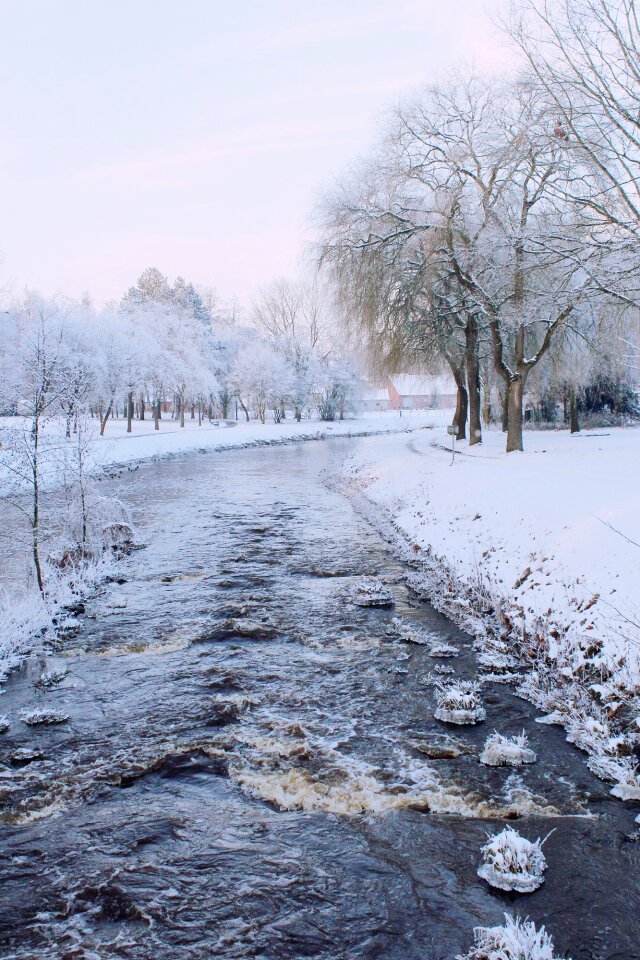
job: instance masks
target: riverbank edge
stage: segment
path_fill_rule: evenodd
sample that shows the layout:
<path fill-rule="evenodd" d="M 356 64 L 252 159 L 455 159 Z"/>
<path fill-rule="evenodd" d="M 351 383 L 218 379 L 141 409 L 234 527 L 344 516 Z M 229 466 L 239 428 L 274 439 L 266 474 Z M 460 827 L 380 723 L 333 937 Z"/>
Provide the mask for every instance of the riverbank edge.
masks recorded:
<path fill-rule="evenodd" d="M 414 544 L 386 506 L 366 495 L 365 489 L 345 473 L 334 481 L 327 478 L 327 484 L 350 500 L 355 510 L 374 527 L 387 544 L 393 555 L 408 567 L 406 581 L 412 590 L 472 637 L 485 680 L 515 684 L 515 693 L 548 714 L 542 721 L 561 725 L 566 733 L 566 739 L 587 754 L 587 765 L 596 776 L 612 785 L 611 794 L 620 800 L 640 802 L 640 779 L 637 753 L 640 746 L 640 737 L 635 719 L 640 713 L 640 704 L 636 691 L 619 691 L 632 697 L 632 708 L 621 715 L 599 699 L 600 666 L 585 659 L 577 673 L 549 654 L 548 638 L 552 635 L 554 641 L 567 637 L 571 628 L 541 618 L 533 630 L 526 631 L 519 627 L 518 604 L 508 596 L 488 595 L 480 580 L 460 578 L 453 570 L 452 560 Z"/>
<path fill-rule="evenodd" d="M 200 455 L 274 446 L 286 446 L 313 441 L 338 440 L 347 440 L 380 436 L 392 436 L 398 434 L 408 434 L 435 429 L 435 424 L 423 424 L 419 426 L 409 426 L 399 429 L 359 430 L 334 433 L 327 429 L 285 437 L 248 440 L 239 444 L 227 444 L 223 443 L 212 446 L 194 447 L 182 450 L 160 452 L 124 461 L 113 460 L 102 465 L 102 473 L 112 477 L 111 471 L 123 471 L 145 464 L 176 460 L 192 455 Z"/>

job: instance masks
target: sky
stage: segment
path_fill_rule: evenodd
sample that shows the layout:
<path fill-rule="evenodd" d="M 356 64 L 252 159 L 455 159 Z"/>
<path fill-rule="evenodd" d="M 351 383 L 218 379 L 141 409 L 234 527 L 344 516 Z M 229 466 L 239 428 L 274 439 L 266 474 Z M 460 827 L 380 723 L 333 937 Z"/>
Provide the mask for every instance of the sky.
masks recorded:
<path fill-rule="evenodd" d="M 155 265 L 172 280 L 179 274 L 247 307 L 258 290 L 276 276 L 293 276 L 300 268 L 301 253 L 311 238 L 311 215 L 321 193 L 372 144 L 387 109 L 407 93 L 463 65 L 489 71 L 507 68 L 512 57 L 494 22 L 505 0 L 261 0 L 0 0 L 0 287 L 15 296 L 27 285 L 49 295 L 62 292 L 77 298 L 88 291 L 96 304 L 121 297 L 146 266 Z"/>

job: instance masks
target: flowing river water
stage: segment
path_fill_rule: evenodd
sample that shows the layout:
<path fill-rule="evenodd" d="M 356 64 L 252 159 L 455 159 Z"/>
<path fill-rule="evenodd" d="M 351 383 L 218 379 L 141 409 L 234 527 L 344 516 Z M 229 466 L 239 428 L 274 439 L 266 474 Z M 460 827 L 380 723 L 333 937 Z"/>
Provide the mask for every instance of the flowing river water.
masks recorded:
<path fill-rule="evenodd" d="M 448 727 L 434 719 L 433 665 L 445 662 L 462 678 L 477 675 L 471 640 L 406 588 L 403 567 L 349 501 L 323 484 L 353 448 L 345 440 L 204 455 L 144 466 L 109 485 L 131 504 L 144 546 L 121 563 L 121 583 L 109 583 L 91 600 L 61 649 L 13 676 L 0 703 L 13 722 L 0 739 L 0 954 L 1 958 L 204 960 L 208 958 L 450 960 L 471 946 L 473 926 L 500 923 L 506 910 L 547 925 L 559 954 L 578 960 L 640 959 L 640 843 L 633 842 L 635 809 L 612 799 L 559 729 L 534 723 L 538 712 L 500 683 L 482 685 L 487 720 L 475 727 Z M 542 888 L 526 896 L 495 891 L 476 875 L 485 836 L 509 820 L 530 840 L 554 831 L 544 847 L 549 867 Z M 521 769 L 483 767 L 477 759 L 484 740 L 495 729 L 511 736 L 525 728 L 539 761 Z M 402 643 L 387 634 L 391 618 L 398 616 L 461 649 L 458 658 L 435 662 L 427 647 Z M 353 582 L 363 574 L 380 576 L 394 593 L 395 611 L 357 607 L 349 600 Z M 28 727 L 17 718 L 24 703 L 64 710 L 70 720 L 57 726 Z M 42 690 L 33 685 L 44 667 L 69 669 L 59 685 Z M 428 756 L 445 735 L 456 737 L 461 754 L 448 760 Z M 30 763 L 14 759 L 21 747 L 41 753 Z"/>

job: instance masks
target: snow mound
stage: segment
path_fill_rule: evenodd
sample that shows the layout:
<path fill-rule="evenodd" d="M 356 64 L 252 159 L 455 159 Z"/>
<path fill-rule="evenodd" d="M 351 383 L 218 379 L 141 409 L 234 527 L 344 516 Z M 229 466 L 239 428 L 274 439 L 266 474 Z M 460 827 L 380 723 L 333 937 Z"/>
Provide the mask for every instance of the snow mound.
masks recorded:
<path fill-rule="evenodd" d="M 20 719 L 26 724 L 30 726 L 59 724 L 65 722 L 69 719 L 69 715 L 60 711 L 50 710 L 39 708 L 31 710 L 23 710 L 20 715 Z"/>
<path fill-rule="evenodd" d="M 505 913 L 505 925 L 487 928 L 479 927 L 474 930 L 475 944 L 467 954 L 458 956 L 455 960 L 560 960 L 554 956 L 552 939 L 546 932 L 544 926 L 538 930 L 532 922 L 518 918 L 514 919 Z"/>
<path fill-rule="evenodd" d="M 10 721 L 6 715 L 2 715 L 0 718 L 0 733 L 6 732 L 10 727 Z"/>
<path fill-rule="evenodd" d="M 490 766 L 519 766 L 536 762 L 537 757 L 534 751 L 529 748 L 527 736 L 523 730 L 522 734 L 512 738 L 508 738 L 496 732 L 487 738 L 479 759 L 482 764 Z"/>
<path fill-rule="evenodd" d="M 446 685 L 438 684 L 436 691 L 437 708 L 434 713 L 435 718 L 441 721 L 460 725 L 473 724 L 483 721 L 486 716 L 486 712 L 480 701 L 480 686 L 477 682 L 469 681 L 456 681 Z"/>
<path fill-rule="evenodd" d="M 377 607 L 384 608 L 394 606 L 394 600 L 392 594 L 380 581 L 373 578 L 363 578 L 353 587 L 352 599 L 355 604 L 362 607 Z"/>
<path fill-rule="evenodd" d="M 491 837 L 482 849 L 484 861 L 478 870 L 478 875 L 492 886 L 502 890 L 523 893 L 533 892 L 544 882 L 543 874 L 547 866 L 542 847 L 544 840 L 529 841 L 508 826 L 505 830 Z"/>

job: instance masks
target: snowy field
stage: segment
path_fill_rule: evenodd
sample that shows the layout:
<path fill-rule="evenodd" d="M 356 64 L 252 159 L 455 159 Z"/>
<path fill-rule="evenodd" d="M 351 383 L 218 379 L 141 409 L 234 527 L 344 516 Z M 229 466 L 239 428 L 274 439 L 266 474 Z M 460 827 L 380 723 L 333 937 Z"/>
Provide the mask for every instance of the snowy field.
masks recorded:
<path fill-rule="evenodd" d="M 346 473 L 350 486 L 391 519 L 415 559 L 442 571 L 439 588 L 452 590 L 447 612 L 454 614 L 456 606 L 499 611 L 501 637 L 522 639 L 539 680 L 543 670 L 536 658 L 544 659 L 544 669 L 569 687 L 576 683 L 588 691 L 587 714 L 604 722 L 624 717 L 626 729 L 637 729 L 638 686 L 640 682 L 640 598 L 638 594 L 640 563 L 640 516 L 638 486 L 640 471 L 640 428 L 589 430 L 573 436 L 566 431 L 526 432 L 524 453 L 504 454 L 504 434 L 487 430 L 482 445 L 470 448 L 462 442 L 453 465 L 450 439 L 442 426 L 430 432 L 409 437 L 384 437 L 362 446 L 350 460 Z M 593 746 L 585 732 L 574 734 L 582 745 Z M 613 731 L 596 729 L 603 744 Z M 531 692 L 545 705 L 544 698 L 533 684 Z M 546 704 L 552 710 L 559 705 L 551 697 Z"/>

